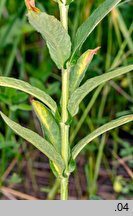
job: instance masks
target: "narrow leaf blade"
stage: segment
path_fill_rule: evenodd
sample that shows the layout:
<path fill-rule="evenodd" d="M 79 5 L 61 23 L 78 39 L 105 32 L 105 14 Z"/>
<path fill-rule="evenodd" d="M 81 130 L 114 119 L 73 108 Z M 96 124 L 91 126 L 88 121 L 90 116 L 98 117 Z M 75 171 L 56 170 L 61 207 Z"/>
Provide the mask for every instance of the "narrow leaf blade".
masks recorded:
<path fill-rule="evenodd" d="M 73 92 L 78 88 L 80 84 L 84 77 L 88 67 L 92 60 L 94 55 L 97 54 L 98 50 L 101 48 L 99 47 L 95 48 L 97 49 L 88 50 L 84 53 L 81 56 L 78 60 L 75 66 L 71 69 L 70 74 L 70 84 L 69 89 L 71 95 L 72 93 Z"/>
<path fill-rule="evenodd" d="M 112 121 L 100 127 L 87 136 L 77 143 L 75 147 L 73 148 L 72 153 L 73 159 L 75 159 L 82 149 L 93 140 L 97 137 L 101 135 L 106 132 L 118 127 L 127 123 L 133 121 L 133 115 L 128 115 L 123 117 L 122 117 L 118 119 Z"/>
<path fill-rule="evenodd" d="M 71 44 L 70 37 L 67 32 L 62 25 L 60 21 L 59 21 L 53 16 L 47 14 L 43 12 L 36 13 L 32 11 L 29 11 L 28 14 L 29 21 L 32 26 L 39 32 L 46 41 L 51 57 L 56 64 L 59 69 L 63 68 L 64 65 L 70 56 L 71 52 Z"/>
<path fill-rule="evenodd" d="M 36 114 L 37 114 L 37 115 L 39 119 L 41 123 L 42 121 L 43 127 L 44 125 L 46 135 L 49 140 L 55 147 L 58 152 L 62 151 L 61 150 L 61 139 L 60 130 L 59 126 L 55 120 L 55 119 L 51 112 L 41 103 L 37 101 L 33 100 L 32 99 L 32 104 Z"/>
<path fill-rule="evenodd" d="M 92 14 L 78 29 L 76 35 L 74 43 L 73 53 L 72 54 L 71 61 L 72 63 L 74 59 L 76 54 L 78 53 L 82 46 L 85 41 L 94 29 L 107 14 L 122 0 L 107 0 L 103 2 Z"/>
<path fill-rule="evenodd" d="M 63 160 L 60 155 L 50 143 L 36 133 L 28 129 L 21 126 L 17 123 L 8 118 L 8 117 L 1 112 L 0 111 L 0 115 L 1 115 L 3 119 L 10 128 L 17 134 L 26 140 L 30 143 L 32 144 L 43 153 L 51 160 L 56 164 L 60 171 L 61 174 L 64 169 L 64 164 Z"/>
<path fill-rule="evenodd" d="M 43 102 L 45 104 L 55 113 L 56 113 L 57 107 L 57 106 L 55 102 L 49 95 L 37 88 L 32 86 L 28 83 L 21 80 L 19 80 L 12 78 L 4 77 L 0 76 L 0 86 L 13 88 L 19 90 L 23 91 L 23 92 L 27 93 Z"/>
<path fill-rule="evenodd" d="M 80 87 L 76 90 L 74 91 L 69 100 L 68 107 L 70 114 L 73 116 L 77 113 L 80 102 L 84 99 L 84 97 L 94 89 L 101 84 L 106 82 L 114 78 L 124 74 L 132 70 L 133 70 L 133 65 L 128 65 L 130 66 L 121 67 L 117 69 L 112 71 L 90 79 L 87 81 Z"/>

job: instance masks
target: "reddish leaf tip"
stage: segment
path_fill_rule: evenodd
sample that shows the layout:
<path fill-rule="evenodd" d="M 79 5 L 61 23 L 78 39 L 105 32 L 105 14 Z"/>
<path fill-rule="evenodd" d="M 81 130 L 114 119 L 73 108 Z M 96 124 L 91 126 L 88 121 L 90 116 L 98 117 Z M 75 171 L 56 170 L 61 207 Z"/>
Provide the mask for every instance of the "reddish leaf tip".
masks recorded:
<path fill-rule="evenodd" d="M 40 12 L 40 10 L 36 7 L 35 6 L 35 0 L 25 0 L 25 2 L 26 6 L 29 11 Z"/>

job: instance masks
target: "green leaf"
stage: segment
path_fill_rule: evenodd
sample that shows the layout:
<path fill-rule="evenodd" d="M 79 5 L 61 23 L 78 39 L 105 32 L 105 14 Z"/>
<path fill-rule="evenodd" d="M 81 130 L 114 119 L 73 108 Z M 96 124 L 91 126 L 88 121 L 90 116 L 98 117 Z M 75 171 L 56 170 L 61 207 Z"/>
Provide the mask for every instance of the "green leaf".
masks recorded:
<path fill-rule="evenodd" d="M 117 69 L 112 71 L 90 79 L 87 81 L 80 87 L 76 90 L 74 91 L 69 100 L 68 107 L 68 109 L 70 113 L 72 116 L 76 115 L 77 112 L 79 107 L 80 102 L 83 100 L 86 95 L 94 89 L 101 84 L 110 80 L 116 77 L 126 73 L 132 70 L 133 70 L 133 65 L 128 65 L 130 66 L 121 67 Z"/>
<path fill-rule="evenodd" d="M 116 9 L 112 12 L 114 12 L 115 19 L 118 19 L 119 27 L 124 37 L 131 52 L 133 53 L 133 41 L 131 37 L 130 36 L 128 28 L 126 25 L 124 20 L 121 14 L 118 9 Z"/>
<path fill-rule="evenodd" d="M 74 172 L 74 171 L 76 168 L 76 161 L 71 158 L 69 162 L 68 169 L 70 173 Z"/>
<path fill-rule="evenodd" d="M 78 29 L 75 37 L 73 51 L 71 59 L 71 62 L 73 62 L 75 58 L 75 57 L 81 48 L 83 44 L 88 37 L 94 29 L 100 22 L 113 8 L 114 7 L 122 0 L 107 0 L 103 2 L 91 15 Z"/>
<path fill-rule="evenodd" d="M 10 119 L 5 115 L 1 112 L 0 111 L 0 115 L 1 115 L 3 119 L 10 128 L 17 134 L 32 144 L 44 154 L 52 161 L 55 163 L 58 168 L 61 175 L 64 169 L 64 164 L 63 160 L 61 156 L 51 144 L 43 138 L 36 133 L 28 129 L 21 126 Z"/>
<path fill-rule="evenodd" d="M 56 113 L 57 107 L 56 103 L 55 102 L 49 95 L 37 88 L 32 86 L 28 83 L 21 80 L 19 80 L 12 78 L 4 77 L 0 76 L 0 86 L 13 88 L 19 90 L 20 90 L 27 93 L 43 102 L 45 104 L 55 113 Z"/>
<path fill-rule="evenodd" d="M 50 163 L 50 167 L 52 171 L 56 178 L 58 177 L 58 172 L 55 165 L 52 161 L 48 162 Z"/>
<path fill-rule="evenodd" d="M 59 21 L 53 16 L 49 15 L 44 12 L 41 12 L 37 13 L 29 11 L 28 14 L 29 21 L 32 26 L 39 32 L 46 41 L 51 57 L 56 64 L 59 69 L 63 68 L 66 61 L 67 61 L 70 56 L 71 52 L 71 43 L 70 38 L 67 32 L 62 25 L 60 21 Z"/>
<path fill-rule="evenodd" d="M 20 104 L 16 105 L 12 105 L 10 106 L 10 110 L 14 111 L 13 112 L 17 110 L 30 111 L 32 110 L 32 107 L 30 105 L 26 104 Z"/>
<path fill-rule="evenodd" d="M 78 60 L 76 64 L 72 70 L 70 72 L 70 84 L 69 89 L 71 95 L 73 91 L 77 89 L 77 86 L 78 88 L 80 84 L 84 77 L 88 67 L 92 60 L 94 55 L 96 54 L 99 49 L 99 47 L 97 48 L 92 50 L 88 50 L 84 53 L 81 56 Z"/>
<path fill-rule="evenodd" d="M 133 121 L 133 115 L 129 115 L 122 117 L 118 119 L 112 121 L 100 127 L 84 138 L 77 143 L 74 147 L 72 151 L 72 155 L 73 159 L 75 159 L 82 149 L 93 140 L 97 137 L 108 131 L 118 127 L 127 123 Z"/>
<path fill-rule="evenodd" d="M 41 103 L 37 101 L 33 100 L 32 103 L 34 109 L 41 123 L 43 123 L 43 125 L 45 129 L 46 136 L 47 136 L 49 141 L 53 144 L 58 152 L 61 152 L 61 141 L 60 128 L 51 112 Z"/>

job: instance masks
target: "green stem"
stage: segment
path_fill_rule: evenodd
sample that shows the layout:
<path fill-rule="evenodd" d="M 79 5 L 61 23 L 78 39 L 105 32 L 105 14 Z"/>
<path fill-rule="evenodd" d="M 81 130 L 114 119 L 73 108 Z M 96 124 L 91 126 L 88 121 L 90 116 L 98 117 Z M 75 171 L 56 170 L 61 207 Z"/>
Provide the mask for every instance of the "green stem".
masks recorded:
<path fill-rule="evenodd" d="M 64 160 L 66 167 L 65 173 L 66 171 L 66 174 L 68 169 L 69 153 L 69 125 L 66 124 L 66 123 L 68 119 L 68 112 L 67 107 L 68 107 L 69 89 L 69 70 L 68 68 L 66 69 L 62 69 L 62 97 L 61 106 L 62 110 L 61 121 L 61 139 L 62 143 L 61 152 L 62 157 Z M 68 31 L 68 11 L 69 7 L 70 6 L 66 5 L 66 0 L 64 0 L 63 3 L 59 3 L 60 17 L 61 22 L 65 29 Z M 61 200 L 67 200 L 68 198 L 68 177 L 62 177 L 61 182 Z"/>
<path fill-rule="evenodd" d="M 69 88 L 68 90 L 69 78 L 69 73 L 67 69 L 66 70 L 62 70 L 62 104 L 62 120 L 60 126 L 61 124 L 61 138 L 62 144 L 61 151 L 62 157 L 64 160 L 66 168 L 65 172 L 67 173 L 68 168 L 69 154 L 69 125 L 66 124 L 66 123 L 68 119 L 68 113 L 67 109 L 68 99 L 68 94 Z M 68 196 L 68 178 L 66 177 L 61 179 L 61 200 L 67 200 Z"/>
<path fill-rule="evenodd" d="M 61 183 L 61 200 L 67 200 L 68 198 L 68 178 L 62 178 Z"/>
<path fill-rule="evenodd" d="M 70 6 L 66 5 L 66 0 L 64 0 L 64 2 L 63 3 L 59 3 L 60 17 L 61 22 L 65 29 L 68 31 L 68 13 L 69 7 Z"/>

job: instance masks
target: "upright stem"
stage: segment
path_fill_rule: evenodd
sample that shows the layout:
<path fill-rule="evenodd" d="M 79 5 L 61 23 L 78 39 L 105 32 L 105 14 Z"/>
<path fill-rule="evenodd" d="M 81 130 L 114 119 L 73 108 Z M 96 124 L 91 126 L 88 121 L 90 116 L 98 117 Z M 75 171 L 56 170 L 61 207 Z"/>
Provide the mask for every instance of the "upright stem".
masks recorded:
<path fill-rule="evenodd" d="M 68 110 L 67 110 L 69 94 L 69 70 L 68 68 L 66 69 L 62 69 L 62 99 L 61 103 L 62 107 L 62 114 L 61 119 L 62 117 L 61 124 L 61 134 L 62 144 L 61 151 L 62 157 L 64 160 L 66 167 L 66 173 L 68 168 L 69 152 L 69 125 L 66 124 L 66 123 L 68 119 Z M 63 3 L 59 3 L 60 15 L 60 17 L 62 24 L 67 31 L 68 31 L 68 11 L 69 7 L 70 6 L 66 5 L 66 0 L 64 0 Z M 61 182 L 61 200 L 67 200 L 68 198 L 68 177 L 62 177 Z"/>
<path fill-rule="evenodd" d="M 62 24 L 67 31 L 68 31 L 68 13 L 69 7 L 70 6 L 66 5 L 66 0 L 63 0 L 63 3 L 59 3 L 60 17 L 60 21 L 61 19 Z"/>
<path fill-rule="evenodd" d="M 62 108 L 62 113 L 61 130 L 62 142 L 62 146 L 61 150 L 62 156 L 66 165 L 66 168 L 68 164 L 69 150 L 69 125 L 66 124 L 66 123 L 68 119 L 68 113 L 67 109 L 68 101 L 68 92 L 69 88 L 68 90 L 69 78 L 69 73 L 67 69 L 63 69 L 62 72 L 62 104 L 61 102 Z"/>
<path fill-rule="evenodd" d="M 68 198 L 68 178 L 62 178 L 61 183 L 61 200 L 67 200 Z"/>

